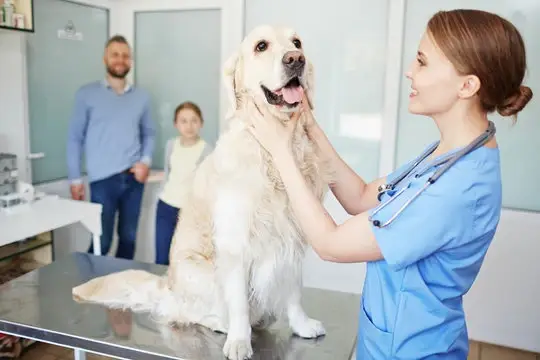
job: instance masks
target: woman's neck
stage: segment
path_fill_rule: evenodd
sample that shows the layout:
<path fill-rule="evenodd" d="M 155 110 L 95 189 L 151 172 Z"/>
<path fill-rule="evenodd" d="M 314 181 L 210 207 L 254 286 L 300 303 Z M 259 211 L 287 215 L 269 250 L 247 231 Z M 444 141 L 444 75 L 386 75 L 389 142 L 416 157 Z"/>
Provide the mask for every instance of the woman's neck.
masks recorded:
<path fill-rule="evenodd" d="M 435 157 L 461 147 L 467 146 L 485 131 L 488 126 L 488 121 L 487 114 L 480 112 L 466 112 L 460 113 L 456 111 L 453 114 L 449 112 L 443 115 L 433 117 L 440 133 L 440 143 L 432 156 Z"/>

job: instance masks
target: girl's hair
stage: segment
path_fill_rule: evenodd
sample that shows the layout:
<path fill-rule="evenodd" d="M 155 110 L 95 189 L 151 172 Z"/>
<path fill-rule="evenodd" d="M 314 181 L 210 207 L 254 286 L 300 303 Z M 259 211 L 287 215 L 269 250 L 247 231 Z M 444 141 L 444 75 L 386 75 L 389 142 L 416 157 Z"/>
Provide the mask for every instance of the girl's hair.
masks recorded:
<path fill-rule="evenodd" d="M 195 112 L 200 119 L 202 124 L 204 121 L 201 109 L 200 110 L 199 106 L 192 102 L 188 101 L 186 101 L 177 106 L 175 110 L 173 122 L 176 123 L 176 120 L 179 112 L 184 109 L 190 109 Z"/>
<path fill-rule="evenodd" d="M 534 94 L 530 88 L 522 85 L 526 70 L 526 52 L 524 42 L 519 32 L 512 23 L 495 14 L 479 10 L 460 9 L 449 11 L 441 11 L 435 14 L 429 21 L 427 27 L 428 33 L 434 41 L 460 74 L 477 76 L 480 81 L 480 88 L 478 94 L 482 108 L 487 112 L 497 111 L 500 115 L 516 117 L 518 112 L 522 110 L 531 99 Z"/>

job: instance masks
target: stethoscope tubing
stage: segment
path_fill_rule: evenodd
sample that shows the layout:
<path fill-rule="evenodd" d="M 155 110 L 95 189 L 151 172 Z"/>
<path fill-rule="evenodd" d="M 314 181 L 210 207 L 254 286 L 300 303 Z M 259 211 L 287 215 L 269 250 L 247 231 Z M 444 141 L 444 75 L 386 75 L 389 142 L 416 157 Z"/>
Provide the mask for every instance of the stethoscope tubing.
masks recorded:
<path fill-rule="evenodd" d="M 375 226 L 379 228 L 383 228 L 389 225 L 424 191 L 433 184 L 449 169 L 461 158 L 482 146 L 495 136 L 496 130 L 494 123 L 490 121 L 487 129 L 483 134 L 479 136 L 468 145 L 451 156 L 445 157 L 431 164 L 424 169 L 423 173 L 435 166 L 444 165 L 437 169 L 433 175 L 429 177 L 425 184 L 408 200 L 404 203 L 392 217 L 383 223 L 373 218 L 376 214 L 402 194 L 409 186 L 405 186 L 387 200 L 376 207 L 368 219 Z M 403 180 L 421 163 L 431 154 L 433 153 L 439 144 L 437 141 L 423 153 L 405 170 L 393 181 L 385 185 L 379 187 L 378 198 L 381 202 L 383 194 L 391 190 L 394 190 L 395 186 Z"/>

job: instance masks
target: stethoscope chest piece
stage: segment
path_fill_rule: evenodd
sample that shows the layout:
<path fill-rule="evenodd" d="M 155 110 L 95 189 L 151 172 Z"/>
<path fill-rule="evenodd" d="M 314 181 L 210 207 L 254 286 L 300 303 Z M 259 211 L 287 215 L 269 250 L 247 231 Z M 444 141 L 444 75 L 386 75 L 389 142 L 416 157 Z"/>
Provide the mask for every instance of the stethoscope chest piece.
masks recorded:
<path fill-rule="evenodd" d="M 391 184 L 383 184 L 378 187 L 378 193 L 377 195 L 378 201 L 381 201 L 384 194 L 390 192 L 388 191 L 392 191 L 394 188 L 395 187 Z"/>

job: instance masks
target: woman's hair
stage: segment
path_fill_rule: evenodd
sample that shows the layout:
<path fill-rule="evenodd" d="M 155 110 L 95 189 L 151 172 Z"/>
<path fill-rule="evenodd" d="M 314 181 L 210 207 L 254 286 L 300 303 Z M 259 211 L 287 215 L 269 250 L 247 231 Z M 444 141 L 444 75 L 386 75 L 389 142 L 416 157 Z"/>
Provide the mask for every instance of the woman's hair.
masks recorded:
<path fill-rule="evenodd" d="M 194 103 L 189 101 L 186 101 L 177 106 L 175 110 L 173 122 L 176 123 L 176 120 L 179 112 L 184 109 L 190 109 L 195 112 L 200 119 L 202 124 L 204 121 L 200 107 Z"/>
<path fill-rule="evenodd" d="M 431 18 L 427 26 L 428 33 L 437 45 L 461 75 L 476 75 L 480 81 L 480 88 L 478 94 L 481 106 L 487 112 L 497 111 L 502 116 L 516 116 L 532 98 L 533 94 L 530 88 L 522 85 L 526 70 L 526 52 L 524 42 L 519 32 L 512 23 L 495 14 L 479 10 L 460 9 L 449 11 L 440 11 Z"/>

